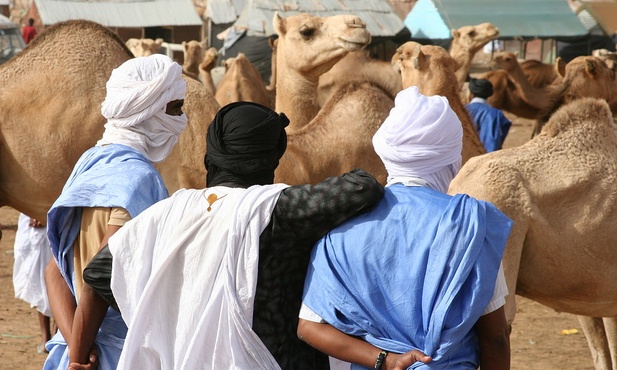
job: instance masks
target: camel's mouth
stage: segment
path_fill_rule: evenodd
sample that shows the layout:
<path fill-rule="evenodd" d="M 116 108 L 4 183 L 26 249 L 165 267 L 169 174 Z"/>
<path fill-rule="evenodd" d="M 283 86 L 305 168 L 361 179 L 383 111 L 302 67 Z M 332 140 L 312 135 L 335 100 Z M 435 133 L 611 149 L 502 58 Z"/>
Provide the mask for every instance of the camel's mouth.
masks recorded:
<path fill-rule="evenodd" d="M 367 46 L 370 42 L 370 35 L 369 37 L 353 38 L 339 37 L 339 44 L 346 50 L 353 51 L 360 50 Z"/>

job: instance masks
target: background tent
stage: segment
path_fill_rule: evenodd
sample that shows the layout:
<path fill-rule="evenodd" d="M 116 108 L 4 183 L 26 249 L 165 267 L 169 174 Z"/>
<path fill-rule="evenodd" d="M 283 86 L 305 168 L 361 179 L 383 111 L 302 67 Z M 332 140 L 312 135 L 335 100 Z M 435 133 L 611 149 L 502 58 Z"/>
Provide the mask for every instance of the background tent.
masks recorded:
<path fill-rule="evenodd" d="M 435 0 L 419 0 L 407 16 L 404 22 L 411 34 L 411 38 L 419 42 L 437 44 L 448 47 L 451 39 L 450 31 L 467 25 L 473 25 L 489 22 L 500 28 L 500 40 L 507 40 L 557 39 L 562 41 L 577 40 L 587 38 L 589 32 L 570 8 L 566 0 Z"/>

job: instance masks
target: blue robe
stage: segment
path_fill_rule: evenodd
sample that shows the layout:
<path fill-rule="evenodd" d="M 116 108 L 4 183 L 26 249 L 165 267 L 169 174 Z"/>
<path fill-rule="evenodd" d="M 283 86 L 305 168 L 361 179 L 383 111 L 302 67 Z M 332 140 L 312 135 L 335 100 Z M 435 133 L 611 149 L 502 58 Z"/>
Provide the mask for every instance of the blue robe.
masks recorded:
<path fill-rule="evenodd" d="M 400 354 L 416 348 L 434 358 L 430 364 L 416 363 L 409 368 L 436 369 L 477 369 L 479 362 L 477 339 L 473 327 L 492 297 L 498 270 L 512 222 L 492 204 L 461 195 L 451 196 L 422 187 L 407 187 L 398 183 L 387 188 L 384 199 L 371 211 L 348 221 L 330 232 L 319 241 L 313 250 L 305 284 L 304 303 L 327 322 L 343 332 L 362 338 L 377 347 Z M 363 368 L 353 364 L 354 369 Z"/>
<path fill-rule="evenodd" d="M 126 209 L 133 218 L 154 203 L 169 196 L 161 177 L 150 161 L 137 151 L 124 145 L 113 144 L 89 149 L 80 157 L 64 187 L 60 196 L 51 207 L 47 217 L 48 232 L 52 253 L 65 280 L 74 296 L 76 296 L 74 285 L 73 245 L 80 231 L 82 207 L 118 207 Z M 99 349 L 100 370 L 115 369 L 121 352 L 127 328 L 118 311 L 110 307 L 96 337 L 96 343 Z M 45 345 L 50 352 L 43 369 L 66 369 L 68 365 L 68 348 L 65 340 L 59 332 Z"/>
<path fill-rule="evenodd" d="M 495 108 L 484 102 L 473 101 L 465 107 L 473 121 L 480 138 L 487 152 L 491 152 L 501 149 L 507 135 L 511 126 L 511 122 L 507 119 L 501 110 Z"/>

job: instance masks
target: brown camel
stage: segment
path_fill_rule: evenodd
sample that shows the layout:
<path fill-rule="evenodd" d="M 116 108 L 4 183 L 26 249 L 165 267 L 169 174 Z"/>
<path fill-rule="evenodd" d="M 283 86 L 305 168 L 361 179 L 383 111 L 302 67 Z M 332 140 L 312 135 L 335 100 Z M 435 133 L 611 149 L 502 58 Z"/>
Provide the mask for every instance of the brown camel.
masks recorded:
<path fill-rule="evenodd" d="M 212 76 L 211 71 L 216 65 L 218 58 L 218 51 L 213 47 L 209 47 L 204 54 L 203 59 L 199 65 L 199 79 L 210 94 L 215 95 L 216 89 Z"/>
<path fill-rule="evenodd" d="M 456 60 L 459 67 L 456 71 L 456 78 L 460 90 L 468 76 L 472 61 L 476 53 L 484 47 L 489 42 L 495 39 L 499 36 L 499 29 L 492 24 L 487 22 L 482 24 L 466 26 L 451 31 L 452 39 L 449 53 Z"/>
<path fill-rule="evenodd" d="M 520 63 L 520 66 L 531 85 L 537 88 L 544 87 L 559 82 L 560 77 L 554 64 L 549 64 L 536 60 L 526 60 Z"/>
<path fill-rule="evenodd" d="M 545 109 L 550 102 L 547 97 L 547 89 L 544 87 L 537 87 L 532 84 L 522 67 L 517 58 L 517 54 L 510 52 L 499 52 L 494 55 L 492 63 L 493 67 L 501 69 L 507 72 L 510 78 L 514 83 L 519 91 L 523 100 L 531 106 L 540 110 Z M 556 74 L 555 67 L 551 65 L 552 74 Z"/>
<path fill-rule="evenodd" d="M 241 101 L 248 101 L 258 103 L 273 109 L 275 100 L 272 92 L 267 90 L 263 80 L 258 70 L 249 60 L 244 53 L 239 53 L 236 57 L 228 58 L 223 61 L 225 72 L 216 90 L 215 97 L 221 106 L 234 102 Z"/>
<path fill-rule="evenodd" d="M 567 104 L 554 113 L 540 134 L 522 146 L 494 152 L 473 158 L 465 164 L 450 186 L 449 194 L 463 193 L 493 203 L 514 221 L 503 260 L 504 270 L 510 294 L 506 300 L 507 318 L 511 323 L 515 315 L 515 294 L 529 298 L 561 312 L 567 312 L 592 318 L 611 317 L 607 332 L 595 332 L 587 325 L 589 321 L 599 323 L 600 319 L 582 319 L 591 347 L 604 342 L 595 356 L 597 369 L 609 370 L 611 361 L 606 337 L 615 338 L 615 317 L 617 313 L 617 265 L 617 189 L 614 185 L 617 181 L 617 142 L 616 129 L 609 106 L 603 99 L 583 98 Z"/>
<path fill-rule="evenodd" d="M 32 217 L 45 220 L 48 209 L 58 196 L 80 155 L 102 137 L 105 120 L 99 111 L 105 96 L 105 85 L 112 70 L 133 56 L 118 36 L 107 28 L 92 22 L 81 20 L 57 23 L 43 31 L 23 52 L 0 67 L 0 158 L 2 171 L 0 175 L 0 205 L 9 206 Z M 159 166 L 169 190 L 174 191 L 180 187 L 204 187 L 205 183 L 203 164 L 204 138 L 207 127 L 219 106 L 199 83 L 187 80 L 188 91 L 185 103 L 189 124 L 169 159 Z"/>
<path fill-rule="evenodd" d="M 458 86 L 455 82 L 455 71 L 457 67 L 457 63 L 444 48 L 439 46 L 425 45 L 410 41 L 398 48 L 392 59 L 392 64 L 396 70 L 400 71 L 402 78 L 402 85 L 404 89 L 410 86 L 418 86 L 420 92 L 426 96 L 437 95 L 446 96 L 452 109 L 457 115 L 463 127 L 463 147 L 462 152 L 463 164 L 471 157 L 486 153 L 485 149 L 480 140 L 469 115 L 460 98 Z"/>
<path fill-rule="evenodd" d="M 139 39 L 135 38 L 131 38 L 126 41 L 126 45 L 135 57 L 147 56 L 151 55 L 155 53 L 159 50 L 162 45 L 164 41 L 161 37 L 154 40 L 150 38 L 145 38 Z"/>
<path fill-rule="evenodd" d="M 550 102 L 541 113 L 535 123 L 533 135 L 539 134 L 542 128 L 556 110 L 562 106 L 577 99 L 585 97 L 590 97 L 607 100 L 613 114 L 617 114 L 617 87 L 616 74 L 612 64 L 610 66 L 604 61 L 602 57 L 584 56 L 579 56 L 568 63 L 564 69 L 559 69 L 562 81 L 560 85 L 552 85 L 547 88 L 546 99 Z"/>
<path fill-rule="evenodd" d="M 530 119 L 535 119 L 539 116 L 541 109 L 536 108 L 525 101 L 522 91 L 510 77 L 506 71 L 500 69 L 487 72 L 478 77 L 487 79 L 492 83 L 494 92 L 492 96 L 487 99 L 490 105 L 498 109 L 504 110 L 514 114 L 517 116 Z"/>
<path fill-rule="evenodd" d="M 205 54 L 203 45 L 200 41 L 192 40 L 187 42 L 185 41 L 182 42 L 183 54 L 183 62 L 182 67 L 184 74 L 194 79 L 199 81 L 199 64 L 203 61 Z"/>
<path fill-rule="evenodd" d="M 281 18 L 276 12 L 273 21 L 274 28 L 279 37 L 277 43 L 276 110 L 285 113 L 291 121 L 288 131 L 288 150 L 282 158 L 275 174 L 275 181 L 291 184 L 319 182 L 325 178 L 359 167 L 373 174 L 384 184 L 386 177 L 385 169 L 372 146 L 372 136 L 387 116 L 394 103 L 392 97 L 380 87 L 370 82 L 350 83 L 334 93 L 321 109 L 317 103 L 317 85 L 319 77 L 350 51 L 362 49 L 371 41 L 364 23 L 357 16 L 341 15 L 323 18 L 307 14 L 302 14 Z"/>
<path fill-rule="evenodd" d="M 402 88 L 400 75 L 393 69 L 391 63 L 387 61 L 378 60 L 371 58 L 368 51 L 364 50 L 351 52 L 334 65 L 332 69 L 320 76 L 318 87 L 318 100 L 320 105 L 323 105 L 334 92 L 343 85 L 352 81 L 372 81 L 388 89 L 390 95 L 395 96 Z"/>

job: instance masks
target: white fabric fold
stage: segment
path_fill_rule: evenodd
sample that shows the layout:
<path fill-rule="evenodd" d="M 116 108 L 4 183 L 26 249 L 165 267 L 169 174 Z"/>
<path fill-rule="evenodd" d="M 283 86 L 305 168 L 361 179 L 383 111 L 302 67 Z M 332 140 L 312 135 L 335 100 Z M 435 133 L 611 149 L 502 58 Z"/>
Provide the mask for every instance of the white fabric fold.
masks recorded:
<path fill-rule="evenodd" d="M 388 180 L 398 177 L 415 177 L 423 179 L 431 183 L 432 187 L 443 192 L 447 191 L 449 183 L 459 170 L 461 165 L 461 158 L 463 132 L 461 123 L 454 111 L 450 107 L 448 100 L 442 96 L 425 96 L 419 93 L 418 87 L 412 86 L 396 94 L 394 107 L 384 122 L 373 137 L 373 147 L 382 160 L 388 173 Z"/>
<path fill-rule="evenodd" d="M 280 369 L 278 364 L 252 329 L 253 304 L 256 287 L 260 235 L 270 220 L 271 214 L 280 192 L 287 185 L 272 185 L 238 189 L 219 187 L 197 190 L 180 190 L 171 197 L 156 204 L 129 222 L 108 241 L 113 258 L 112 290 L 129 329 L 119 364 L 117 369 Z"/>

